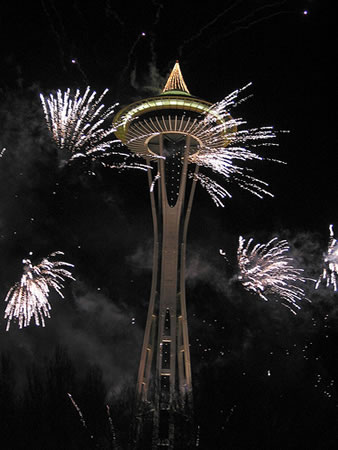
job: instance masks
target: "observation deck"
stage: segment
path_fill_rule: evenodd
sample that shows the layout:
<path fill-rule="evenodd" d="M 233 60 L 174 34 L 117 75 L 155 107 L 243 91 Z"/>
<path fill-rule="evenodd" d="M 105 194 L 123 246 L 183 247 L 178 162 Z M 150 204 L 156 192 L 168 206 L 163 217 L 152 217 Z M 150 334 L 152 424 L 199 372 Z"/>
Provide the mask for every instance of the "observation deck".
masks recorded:
<path fill-rule="evenodd" d="M 190 94 L 184 81 L 177 61 L 162 93 L 158 96 L 139 100 L 121 109 L 114 119 L 116 130 L 115 135 L 133 152 L 144 157 L 155 156 L 159 154 L 159 135 L 164 133 L 170 136 L 173 141 L 179 141 L 183 135 L 191 137 L 189 154 L 195 153 L 203 146 L 215 148 L 227 146 L 229 142 L 228 134 L 237 130 L 230 114 L 220 114 L 213 104 Z M 213 135 L 212 144 L 208 133 L 212 129 Z"/>

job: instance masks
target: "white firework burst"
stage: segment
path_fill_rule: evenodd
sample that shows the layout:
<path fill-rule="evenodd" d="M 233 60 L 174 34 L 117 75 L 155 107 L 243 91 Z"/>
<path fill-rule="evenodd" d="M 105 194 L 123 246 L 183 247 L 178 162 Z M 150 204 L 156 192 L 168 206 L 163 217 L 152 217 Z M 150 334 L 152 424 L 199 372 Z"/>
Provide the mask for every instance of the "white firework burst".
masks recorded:
<path fill-rule="evenodd" d="M 277 136 L 272 127 L 266 127 L 238 130 L 238 127 L 247 124 L 243 119 L 230 118 L 229 111 L 247 98 L 239 100 L 239 96 L 250 84 L 240 89 L 235 91 L 221 101 L 211 106 L 201 123 L 195 135 L 203 143 L 200 147 L 198 152 L 190 155 L 189 161 L 196 164 L 202 168 L 207 168 L 222 176 L 225 181 L 235 184 L 262 199 L 264 195 L 274 196 L 267 189 L 269 184 L 248 174 L 250 168 L 240 165 L 249 161 L 266 159 L 252 150 L 260 146 L 268 146 L 279 145 L 271 141 Z M 198 178 L 202 186 L 206 188 L 214 201 L 219 206 L 224 206 L 221 200 L 224 196 L 232 197 L 225 188 L 215 189 L 217 183 L 209 177 Z M 275 162 L 284 163 L 281 161 L 268 159 Z"/>
<path fill-rule="evenodd" d="M 51 260 L 64 252 L 56 251 L 44 258 L 38 265 L 34 266 L 29 259 L 22 260 L 24 272 L 20 281 L 15 284 L 9 291 L 5 299 L 8 304 L 5 310 L 5 319 L 7 319 L 7 331 L 9 330 L 12 320 L 17 320 L 20 329 L 29 325 L 33 316 L 35 320 L 35 324 L 45 326 L 45 317 L 50 317 L 50 312 L 51 307 L 48 298 L 51 287 L 63 298 L 62 290 L 64 281 L 67 278 L 74 280 L 70 271 L 66 268 L 75 267 L 71 264 L 56 260 Z"/>
<path fill-rule="evenodd" d="M 293 263 L 293 258 L 287 255 L 290 249 L 287 240 L 282 240 L 278 241 L 276 237 L 272 239 L 266 244 L 259 244 L 253 245 L 253 238 L 249 239 L 247 244 L 244 238 L 240 235 L 237 256 L 238 265 L 240 273 L 238 277 L 245 289 L 253 292 L 259 295 L 263 300 L 268 301 L 271 296 L 280 298 L 283 305 L 287 307 L 295 314 L 295 309 L 301 309 L 297 302 L 305 298 L 305 293 L 303 288 L 298 285 L 304 283 L 308 280 L 303 275 L 303 270 L 295 267 Z"/>
<path fill-rule="evenodd" d="M 329 227 L 330 236 L 329 240 L 328 249 L 324 257 L 324 267 L 322 273 L 318 279 L 315 288 L 317 289 L 322 281 L 326 281 L 326 287 L 333 286 L 334 291 L 337 291 L 337 284 L 338 262 L 338 243 L 334 236 L 333 226 L 332 223 Z"/>
<path fill-rule="evenodd" d="M 116 127 L 112 125 L 112 117 L 115 113 L 116 104 L 110 107 L 106 108 L 102 101 L 108 90 L 107 88 L 97 99 L 95 91 L 91 91 L 88 86 L 83 96 L 78 89 L 73 95 L 69 88 L 64 92 L 58 90 L 55 96 L 51 93 L 48 98 L 40 94 L 43 109 L 47 126 L 53 141 L 68 163 L 78 158 L 88 158 L 92 161 L 102 162 L 105 167 L 123 169 L 136 169 L 147 170 L 147 165 L 135 162 L 125 161 L 133 156 L 128 153 L 115 151 L 116 146 L 121 142 L 114 137 Z M 113 162 L 107 162 L 102 158 L 113 157 Z M 119 162 L 121 156 L 123 161 Z M 110 124 L 105 127 L 108 122 Z"/>

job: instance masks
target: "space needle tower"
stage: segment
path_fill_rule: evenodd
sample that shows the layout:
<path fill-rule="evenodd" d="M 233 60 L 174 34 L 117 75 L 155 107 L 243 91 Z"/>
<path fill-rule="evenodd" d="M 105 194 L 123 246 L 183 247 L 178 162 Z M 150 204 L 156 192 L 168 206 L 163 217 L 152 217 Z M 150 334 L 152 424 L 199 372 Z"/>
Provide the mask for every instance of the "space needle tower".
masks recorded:
<path fill-rule="evenodd" d="M 187 231 L 198 175 L 199 166 L 194 163 L 194 157 L 204 145 L 227 146 L 227 133 L 234 131 L 233 127 L 226 126 L 226 122 L 231 120 L 231 115 L 219 117 L 214 113 L 213 121 L 219 123 L 218 131 L 211 142 L 208 137 L 209 121 L 205 119 L 210 112 L 211 103 L 191 95 L 184 81 L 178 61 L 174 67 L 160 95 L 135 102 L 122 109 L 114 119 L 117 128 L 116 135 L 131 151 L 145 159 L 149 165 L 148 176 L 154 235 L 153 268 L 150 298 L 137 382 L 138 416 L 138 437 L 137 441 L 141 441 L 147 427 L 151 438 L 151 446 L 152 450 L 165 449 L 174 449 L 179 438 L 179 421 L 189 421 L 189 411 L 192 407 L 192 382 L 185 286 L 185 268 Z M 135 442 L 136 448 L 143 448 Z"/>

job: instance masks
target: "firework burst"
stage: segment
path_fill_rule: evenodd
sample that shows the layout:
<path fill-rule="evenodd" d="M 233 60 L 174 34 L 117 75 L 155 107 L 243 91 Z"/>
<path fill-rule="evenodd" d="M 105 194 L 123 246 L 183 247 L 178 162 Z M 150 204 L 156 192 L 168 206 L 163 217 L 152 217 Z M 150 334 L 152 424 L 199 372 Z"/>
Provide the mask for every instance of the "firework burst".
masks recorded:
<path fill-rule="evenodd" d="M 331 284 L 336 292 L 337 290 L 337 284 L 338 262 L 338 243 L 334 236 L 333 226 L 332 223 L 329 227 L 330 235 L 328 249 L 324 257 L 324 267 L 322 273 L 318 279 L 315 288 L 317 289 L 322 281 L 326 280 L 326 285 L 328 288 Z"/>
<path fill-rule="evenodd" d="M 271 240 L 266 244 L 260 244 L 252 245 L 253 239 L 249 239 L 247 243 L 244 238 L 240 236 L 237 257 L 238 265 L 240 273 L 238 277 L 245 289 L 259 295 L 263 300 L 268 301 L 271 296 L 278 297 L 282 300 L 282 304 L 287 307 L 295 314 L 295 309 L 300 309 L 297 301 L 305 298 L 305 292 L 298 284 L 308 281 L 303 275 L 303 270 L 294 267 L 292 258 L 286 255 L 290 249 L 287 240 L 278 241 L 276 237 Z"/>
<path fill-rule="evenodd" d="M 195 135 L 203 144 L 196 153 L 190 155 L 189 161 L 196 164 L 202 168 L 207 168 L 220 175 L 229 183 L 233 183 L 240 187 L 261 198 L 265 195 L 274 196 L 267 189 L 267 183 L 249 175 L 250 169 L 240 166 L 244 162 L 259 160 L 265 159 L 252 150 L 261 146 L 279 145 L 270 141 L 277 136 L 272 127 L 267 127 L 237 130 L 246 123 L 242 118 L 235 119 L 228 115 L 230 111 L 249 97 L 240 99 L 240 95 L 250 84 L 241 89 L 234 91 L 223 100 L 211 106 L 201 123 Z M 224 206 L 221 199 L 225 197 L 231 197 L 230 193 L 209 177 L 198 176 L 202 187 L 206 188 L 217 206 Z M 283 161 L 271 160 L 280 163 Z"/>
<path fill-rule="evenodd" d="M 96 161 L 101 163 L 106 167 L 122 169 L 136 169 L 147 170 L 147 166 L 136 162 L 129 162 L 125 161 L 133 156 L 128 153 L 116 151 L 116 147 L 120 145 L 120 141 L 113 137 L 116 127 L 112 126 L 112 117 L 115 113 L 116 104 L 110 107 L 106 108 L 102 101 L 108 90 L 107 88 L 97 99 L 95 90 L 91 92 L 90 87 L 87 87 L 83 97 L 78 89 L 73 95 L 69 88 L 63 94 L 59 89 L 55 96 L 52 94 L 45 98 L 41 93 L 40 97 L 48 129 L 53 140 L 65 159 L 69 162 L 79 158 L 89 158 L 90 161 Z M 106 162 L 110 156 L 113 162 Z M 123 162 L 117 161 L 122 157 Z M 106 128 L 105 124 L 109 122 L 110 123 Z"/>
<path fill-rule="evenodd" d="M 7 319 L 7 331 L 9 330 L 12 320 L 16 318 L 20 329 L 29 325 L 33 316 L 35 320 L 35 324 L 45 326 L 44 317 L 50 317 L 50 312 L 51 307 L 48 300 L 51 287 L 63 298 L 62 290 L 64 281 L 67 278 L 74 280 L 70 272 L 66 267 L 73 267 L 73 265 L 65 262 L 50 259 L 64 254 L 58 251 L 49 255 L 40 262 L 40 264 L 33 266 L 29 259 L 22 260 L 24 272 L 20 281 L 15 284 L 9 291 L 5 299 L 8 304 L 5 310 L 5 319 Z"/>

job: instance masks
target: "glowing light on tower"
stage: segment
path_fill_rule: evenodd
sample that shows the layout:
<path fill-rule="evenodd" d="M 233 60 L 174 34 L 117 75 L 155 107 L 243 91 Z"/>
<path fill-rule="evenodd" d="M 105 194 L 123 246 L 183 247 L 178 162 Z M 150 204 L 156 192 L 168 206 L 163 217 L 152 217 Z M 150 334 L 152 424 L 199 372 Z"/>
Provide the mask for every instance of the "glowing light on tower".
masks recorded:
<path fill-rule="evenodd" d="M 144 158 L 148 167 L 148 178 L 154 233 L 153 275 L 147 319 L 138 375 L 137 390 L 139 405 L 139 426 L 135 446 L 140 445 L 141 428 L 146 426 L 146 411 L 149 405 L 152 416 L 152 449 L 173 449 L 180 432 L 175 430 L 175 414 L 191 408 L 192 390 L 191 370 L 185 292 L 185 256 L 188 225 L 196 186 L 198 182 L 206 189 L 217 206 L 224 206 L 223 199 L 231 196 L 230 191 L 209 176 L 213 173 L 229 184 L 233 184 L 261 197 L 265 194 L 272 195 L 268 192 L 266 183 L 253 177 L 243 163 L 264 159 L 251 149 L 262 145 L 268 145 L 276 135 L 271 127 L 237 130 L 246 123 L 241 119 L 234 119 L 228 112 L 243 100 L 240 96 L 246 87 L 235 91 L 220 102 L 212 104 L 191 95 L 185 83 L 178 63 L 176 63 L 160 96 L 141 100 L 125 107 L 115 116 L 116 135 L 133 153 Z M 154 166 L 155 176 L 149 166 Z M 200 169 L 208 173 L 199 173 Z"/>

